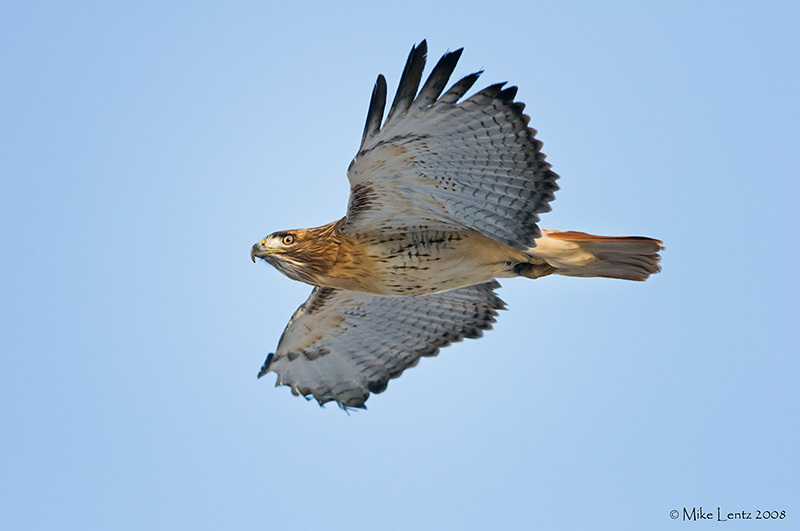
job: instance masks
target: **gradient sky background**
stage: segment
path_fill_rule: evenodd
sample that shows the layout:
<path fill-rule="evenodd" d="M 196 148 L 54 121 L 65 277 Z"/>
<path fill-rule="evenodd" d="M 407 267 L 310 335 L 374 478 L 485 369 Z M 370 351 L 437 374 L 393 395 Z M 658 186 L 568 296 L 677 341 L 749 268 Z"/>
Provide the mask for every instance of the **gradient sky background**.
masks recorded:
<path fill-rule="evenodd" d="M 669 518 L 670 510 L 787 511 L 785 520 L 732 525 L 744 529 L 797 529 L 800 524 L 798 285 L 797 199 L 800 128 L 800 6 L 790 2 L 503 2 L 377 3 L 178 2 L 132 3 L 3 2 L 0 6 L 0 235 L 0 325 L 4 366 L 0 374 L 0 529 L 686 529 L 697 524 Z M 663 273 L 643 284 L 599 279 L 506 280 L 500 293 L 510 307 L 484 339 L 453 345 L 405 374 L 353 415 L 307 402 L 255 374 L 309 288 L 249 259 L 250 245 L 274 230 L 323 224 L 344 215 L 348 193 L 345 171 L 358 146 L 374 78 L 384 72 L 392 95 L 410 47 L 427 37 L 431 63 L 448 49 L 466 48 L 454 77 L 484 68 L 478 88 L 500 80 L 516 84 L 562 186 L 543 227 L 663 238 Z"/>

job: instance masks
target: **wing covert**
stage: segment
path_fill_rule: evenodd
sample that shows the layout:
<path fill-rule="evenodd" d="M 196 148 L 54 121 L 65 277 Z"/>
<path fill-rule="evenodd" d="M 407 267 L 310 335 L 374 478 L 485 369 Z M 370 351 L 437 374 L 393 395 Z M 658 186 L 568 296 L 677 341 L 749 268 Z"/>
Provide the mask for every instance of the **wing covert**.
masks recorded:
<path fill-rule="evenodd" d="M 334 400 L 343 408 L 363 407 L 370 394 L 384 392 L 390 379 L 400 376 L 405 369 L 415 366 L 422 356 L 435 356 L 441 348 L 465 338 L 477 338 L 496 321 L 497 311 L 504 308 L 504 302 L 493 292 L 500 284 L 494 281 L 436 294 L 414 297 L 379 296 L 329 288 L 315 288 L 308 299 L 294 314 L 283 333 L 275 353 L 269 355 L 259 373 L 259 378 L 271 370 L 278 375 L 276 385 L 288 385 L 295 395 L 312 396 L 321 404 Z"/>

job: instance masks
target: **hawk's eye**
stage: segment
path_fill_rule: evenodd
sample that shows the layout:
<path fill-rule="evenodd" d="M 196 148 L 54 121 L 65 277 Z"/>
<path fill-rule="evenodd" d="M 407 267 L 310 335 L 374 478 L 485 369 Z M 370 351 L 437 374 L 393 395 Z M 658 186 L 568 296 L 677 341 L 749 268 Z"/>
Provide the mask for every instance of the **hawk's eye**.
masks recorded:
<path fill-rule="evenodd" d="M 283 235 L 282 242 L 284 245 L 289 245 L 293 244 L 295 240 L 293 235 L 289 234 L 288 234 L 284 236 Z"/>

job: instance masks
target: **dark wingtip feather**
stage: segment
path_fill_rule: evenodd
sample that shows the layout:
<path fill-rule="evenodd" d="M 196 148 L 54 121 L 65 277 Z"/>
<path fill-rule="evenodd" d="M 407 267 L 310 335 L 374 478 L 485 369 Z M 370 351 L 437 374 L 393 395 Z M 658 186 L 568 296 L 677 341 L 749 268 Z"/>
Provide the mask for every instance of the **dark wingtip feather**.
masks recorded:
<path fill-rule="evenodd" d="M 398 89 L 389 112 L 386 123 L 390 122 L 393 116 L 402 114 L 409 109 L 417 93 L 426 61 L 427 49 L 427 44 L 424 39 L 419 45 L 412 47 L 398 85 Z"/>
<path fill-rule="evenodd" d="M 463 51 L 463 47 L 451 52 L 445 53 L 440 59 L 428 77 L 414 103 L 414 109 L 418 111 L 422 110 L 433 103 L 441 94 L 444 89 L 458 62 Z"/>
<path fill-rule="evenodd" d="M 269 373 L 271 363 L 274 355 L 274 353 L 270 353 L 267 357 L 264 363 L 259 371 L 257 375 L 258 380 L 259 379 L 264 376 L 268 371 Z"/>
<path fill-rule="evenodd" d="M 470 97 L 470 100 L 491 102 L 498 98 L 507 82 L 499 82 L 488 86 Z"/>
<path fill-rule="evenodd" d="M 387 88 L 385 79 L 383 75 L 379 75 L 374 86 L 371 98 L 364 130 L 361 141 L 362 146 L 367 138 L 377 134 L 380 129 L 385 108 Z"/>
<path fill-rule="evenodd" d="M 518 91 L 518 86 L 511 86 L 501 91 L 498 95 L 498 99 L 506 103 L 512 103 Z"/>
<path fill-rule="evenodd" d="M 450 104 L 455 104 L 475 83 L 483 72 L 481 69 L 480 71 L 470 74 L 464 77 L 457 82 L 441 97 L 439 101 Z"/>

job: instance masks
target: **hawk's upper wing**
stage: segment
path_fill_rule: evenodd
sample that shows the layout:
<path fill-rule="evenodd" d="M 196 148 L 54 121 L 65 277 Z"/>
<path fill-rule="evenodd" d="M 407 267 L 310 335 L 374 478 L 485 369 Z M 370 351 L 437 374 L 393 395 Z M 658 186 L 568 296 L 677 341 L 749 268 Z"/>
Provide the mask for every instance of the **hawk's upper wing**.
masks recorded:
<path fill-rule="evenodd" d="M 363 407 L 370 393 L 379 393 L 386 389 L 389 379 L 398 377 L 407 368 L 416 365 L 421 356 L 435 356 L 440 348 L 462 339 L 480 337 L 484 329 L 490 329 L 499 309 L 504 308 L 504 302 L 492 291 L 500 285 L 493 281 L 486 283 L 430 295 L 413 297 L 380 296 L 328 288 L 314 288 L 309 298 L 294 314 L 282 335 L 275 353 L 268 356 L 258 376 L 274 371 L 279 376 L 275 385 L 289 385 L 295 395 L 312 395 L 321 404 L 333 400 L 343 407 Z"/>
<path fill-rule="evenodd" d="M 351 189 L 345 232 L 355 233 L 376 230 L 398 230 L 423 226 L 433 229 L 469 228 L 518 248 L 529 248 L 540 234 L 537 224 L 539 213 L 551 210 L 548 204 L 554 197 L 557 177 L 541 152 L 542 143 L 535 138 L 536 131 L 528 126 L 529 117 L 523 113 L 524 104 L 514 101 L 516 87 L 503 88 L 504 83 L 493 85 L 459 103 L 460 99 L 478 78 L 480 72 L 466 76 L 441 95 L 460 56 L 461 50 L 445 54 L 433 70 L 421 90 L 417 93 L 425 63 L 426 45 L 425 40 L 411 51 L 386 121 L 381 127 L 386 99 L 386 82 L 382 75 L 378 77 L 372 96 L 360 149 L 347 171 Z"/>

